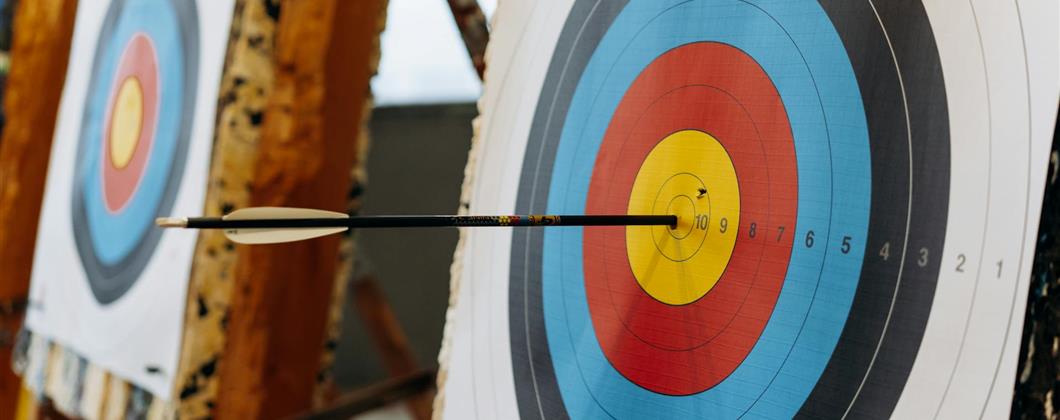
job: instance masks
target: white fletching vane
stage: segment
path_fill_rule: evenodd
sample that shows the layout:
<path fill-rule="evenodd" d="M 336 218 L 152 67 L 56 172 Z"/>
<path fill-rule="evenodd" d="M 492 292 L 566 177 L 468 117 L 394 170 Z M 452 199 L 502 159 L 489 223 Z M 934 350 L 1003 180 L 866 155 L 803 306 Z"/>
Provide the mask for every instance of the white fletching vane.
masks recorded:
<path fill-rule="evenodd" d="M 328 227 L 326 228 L 246 228 L 224 229 L 225 236 L 234 242 L 244 244 L 267 244 L 299 241 L 342 232 L 348 230 L 348 227 Z M 318 219 L 322 218 L 345 219 L 350 217 L 344 213 L 314 209 L 279 207 L 253 207 L 236 210 L 221 219 L 226 220 L 284 219 Z"/>

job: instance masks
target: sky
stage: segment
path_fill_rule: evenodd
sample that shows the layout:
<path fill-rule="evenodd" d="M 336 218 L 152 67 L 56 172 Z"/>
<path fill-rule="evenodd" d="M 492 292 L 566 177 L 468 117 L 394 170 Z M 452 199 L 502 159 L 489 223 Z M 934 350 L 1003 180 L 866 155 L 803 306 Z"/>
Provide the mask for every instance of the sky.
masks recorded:
<path fill-rule="evenodd" d="M 481 84 L 475 72 L 448 7 L 446 0 L 389 0 L 387 24 L 381 38 L 382 54 L 377 76 L 371 82 L 376 105 L 383 106 L 417 104 L 474 102 L 481 92 Z M 487 16 L 491 16 L 498 0 L 478 0 Z"/>

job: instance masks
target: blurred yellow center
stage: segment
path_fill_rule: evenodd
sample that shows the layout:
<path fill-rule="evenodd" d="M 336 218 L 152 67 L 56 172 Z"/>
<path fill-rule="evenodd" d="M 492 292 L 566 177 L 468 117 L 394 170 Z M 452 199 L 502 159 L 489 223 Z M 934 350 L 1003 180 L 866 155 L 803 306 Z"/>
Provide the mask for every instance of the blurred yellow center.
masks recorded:
<path fill-rule="evenodd" d="M 142 129 L 143 107 L 144 100 L 142 87 L 138 79 L 134 77 L 128 77 L 122 83 L 118 91 L 111 117 L 109 145 L 110 145 L 110 159 L 113 166 L 118 169 L 123 169 L 130 163 L 138 145 Z"/>

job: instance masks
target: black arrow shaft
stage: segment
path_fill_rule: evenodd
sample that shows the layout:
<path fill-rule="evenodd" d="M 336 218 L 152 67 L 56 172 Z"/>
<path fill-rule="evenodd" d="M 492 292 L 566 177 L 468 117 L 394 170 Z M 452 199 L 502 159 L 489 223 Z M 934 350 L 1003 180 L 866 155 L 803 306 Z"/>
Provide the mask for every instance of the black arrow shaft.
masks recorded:
<path fill-rule="evenodd" d="M 347 218 L 260 219 L 242 220 L 227 220 L 215 217 L 188 218 L 186 227 L 201 229 L 273 228 L 313 228 L 336 227 L 363 228 L 451 227 L 574 226 L 676 225 L 678 217 L 670 215 L 540 215 L 518 216 L 358 216 Z"/>

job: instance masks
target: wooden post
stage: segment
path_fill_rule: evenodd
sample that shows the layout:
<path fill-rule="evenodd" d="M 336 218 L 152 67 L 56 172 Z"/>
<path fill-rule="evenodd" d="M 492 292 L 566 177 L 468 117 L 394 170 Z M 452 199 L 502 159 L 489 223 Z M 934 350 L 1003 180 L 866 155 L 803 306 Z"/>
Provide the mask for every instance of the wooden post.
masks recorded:
<path fill-rule="evenodd" d="M 341 211 L 345 208 L 350 169 L 355 159 L 356 139 L 372 67 L 370 63 L 385 6 L 384 0 L 325 0 L 309 2 L 290 0 L 281 3 L 273 63 L 275 81 L 263 117 L 255 175 L 249 185 L 251 205 L 300 206 Z M 225 351 L 221 362 L 217 412 L 220 418 L 271 418 L 295 414 L 310 408 L 324 337 L 329 303 L 335 277 L 339 238 L 334 236 L 311 241 L 273 246 L 238 247 Z"/>
<path fill-rule="evenodd" d="M 412 374 L 420 370 L 407 339 L 374 275 L 364 275 L 351 283 L 355 305 L 364 326 L 376 347 L 386 369 L 391 377 L 399 377 Z M 425 420 L 431 417 L 433 395 L 428 392 L 410 396 L 408 402 L 408 407 L 416 419 Z"/>
<path fill-rule="evenodd" d="M 434 372 L 427 370 L 422 370 L 407 375 L 397 376 L 341 396 L 331 406 L 293 417 L 300 420 L 323 420 L 353 418 L 359 415 L 411 398 L 416 398 L 433 388 L 435 377 Z"/>
<path fill-rule="evenodd" d="M 477 0 L 447 0 L 450 8 L 470 58 L 481 81 L 485 71 L 485 52 L 489 37 L 487 22 Z"/>
<path fill-rule="evenodd" d="M 0 306 L 11 310 L 0 312 L 0 418 L 14 417 L 22 384 L 10 367 L 14 335 L 21 325 L 24 305 L 28 292 L 36 235 L 56 117 L 64 83 L 77 5 L 77 0 L 24 0 L 19 2 L 14 21 L 14 34 L 11 56 L 12 67 L 7 81 L 4 105 L 7 111 L 7 119 L 0 142 L 0 253 Z"/>

